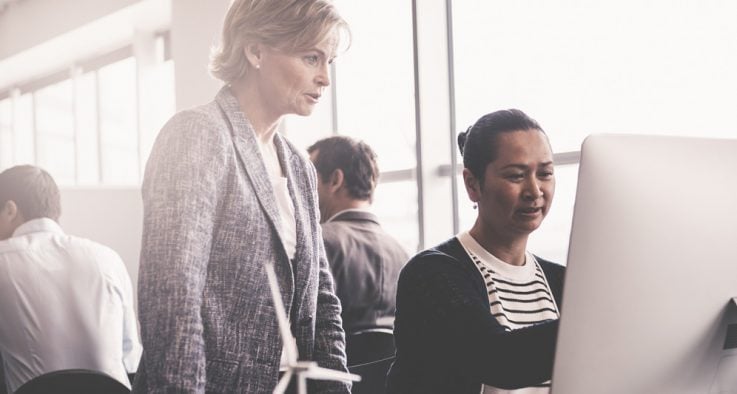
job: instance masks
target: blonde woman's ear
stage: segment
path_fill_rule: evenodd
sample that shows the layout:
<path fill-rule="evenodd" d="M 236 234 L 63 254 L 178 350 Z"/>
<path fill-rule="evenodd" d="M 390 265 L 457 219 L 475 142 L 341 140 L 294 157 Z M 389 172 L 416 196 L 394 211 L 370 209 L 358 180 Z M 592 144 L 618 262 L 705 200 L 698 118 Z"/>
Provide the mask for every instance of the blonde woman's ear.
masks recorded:
<path fill-rule="evenodd" d="M 246 45 L 243 50 L 246 57 L 250 65 L 256 69 L 260 69 L 263 56 L 263 50 L 261 45 L 257 43 L 252 43 Z"/>

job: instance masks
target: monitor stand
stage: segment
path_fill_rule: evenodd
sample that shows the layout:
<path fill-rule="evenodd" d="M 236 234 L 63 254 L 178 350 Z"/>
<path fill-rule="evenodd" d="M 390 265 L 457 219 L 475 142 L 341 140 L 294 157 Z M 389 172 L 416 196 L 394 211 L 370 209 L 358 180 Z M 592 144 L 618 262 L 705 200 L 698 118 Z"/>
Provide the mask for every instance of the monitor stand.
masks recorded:
<path fill-rule="evenodd" d="M 728 318 L 726 324 L 727 324 L 724 343 L 720 360 L 717 366 L 717 372 L 709 394 L 728 393 L 737 393 L 737 323 L 731 323 Z M 728 315 L 737 313 L 737 297 L 733 297 L 727 310 Z"/>

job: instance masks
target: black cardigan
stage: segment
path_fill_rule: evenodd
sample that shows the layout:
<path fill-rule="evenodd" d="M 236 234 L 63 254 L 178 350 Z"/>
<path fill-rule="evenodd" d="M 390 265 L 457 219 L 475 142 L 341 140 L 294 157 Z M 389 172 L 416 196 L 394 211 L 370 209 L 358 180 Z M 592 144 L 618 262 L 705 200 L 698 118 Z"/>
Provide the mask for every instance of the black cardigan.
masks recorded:
<path fill-rule="evenodd" d="M 557 320 L 538 324 L 509 332 L 504 330 L 490 312 L 487 288 L 477 268 L 455 236 L 439 246 L 421 252 L 412 258 L 403 269 L 399 278 L 395 327 L 396 359 L 388 375 L 388 393 L 429 393 L 478 394 L 482 383 L 505 389 L 521 388 L 545 382 L 551 378 L 558 324 Z M 543 270 L 556 302 L 560 307 L 565 267 L 537 258 Z"/>

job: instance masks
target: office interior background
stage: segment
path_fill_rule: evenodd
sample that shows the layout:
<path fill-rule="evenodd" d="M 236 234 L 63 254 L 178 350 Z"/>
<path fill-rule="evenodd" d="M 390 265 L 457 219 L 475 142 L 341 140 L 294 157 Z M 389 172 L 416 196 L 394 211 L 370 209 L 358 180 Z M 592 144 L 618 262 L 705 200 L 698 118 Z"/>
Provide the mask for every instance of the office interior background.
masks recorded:
<path fill-rule="evenodd" d="M 454 138 L 483 114 L 502 108 L 519 108 L 538 120 L 549 136 L 555 154 L 557 191 L 551 212 L 541 228 L 531 236 L 529 249 L 541 256 L 565 264 L 582 140 L 591 133 L 624 133 L 737 138 L 737 2 L 730 0 L 675 1 L 671 0 L 518 0 L 335 0 L 336 5 L 352 27 L 352 44 L 332 66 L 332 86 L 311 117 L 287 117 L 280 130 L 300 148 L 335 133 L 366 140 L 377 152 L 382 173 L 373 208 L 387 230 L 412 252 L 434 245 L 471 226 L 476 216 L 459 176 L 463 165 Z M 62 189 L 62 224 L 68 233 L 80 235 L 111 246 L 123 257 L 136 284 L 142 217 L 140 186 L 148 154 L 160 128 L 174 112 L 211 101 L 221 84 L 206 72 L 210 48 L 217 42 L 229 0 L 0 0 L 0 170 L 26 162 L 48 169 Z"/>

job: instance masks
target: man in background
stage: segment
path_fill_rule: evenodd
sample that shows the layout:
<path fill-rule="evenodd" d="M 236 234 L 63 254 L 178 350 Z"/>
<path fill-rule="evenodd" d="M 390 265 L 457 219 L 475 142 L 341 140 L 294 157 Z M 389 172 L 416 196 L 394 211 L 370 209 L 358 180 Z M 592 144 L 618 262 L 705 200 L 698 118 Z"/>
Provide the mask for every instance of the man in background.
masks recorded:
<path fill-rule="evenodd" d="M 88 240 L 66 235 L 57 222 L 61 212 L 60 193 L 53 179 L 45 170 L 29 165 L 11 167 L 0 174 L 0 356 L 3 362 L 0 371 L 4 375 L 7 390 L 12 393 L 30 379 L 46 373 L 66 369 L 85 369 L 98 371 L 109 375 L 130 388 L 127 373 L 136 372 L 142 351 L 133 306 L 131 281 L 121 258 L 112 249 Z"/>
<path fill-rule="evenodd" d="M 376 216 L 368 210 L 371 205 L 374 191 L 378 181 L 379 172 L 374 151 L 366 143 L 343 136 L 335 136 L 318 141 L 307 149 L 318 173 L 318 191 L 322 230 L 327 256 L 335 281 L 336 293 L 341 302 L 343 325 L 348 337 L 348 357 L 351 364 L 350 336 L 358 332 L 375 329 L 393 330 L 397 282 L 400 270 L 409 257 L 402 246 L 382 229 Z"/>

